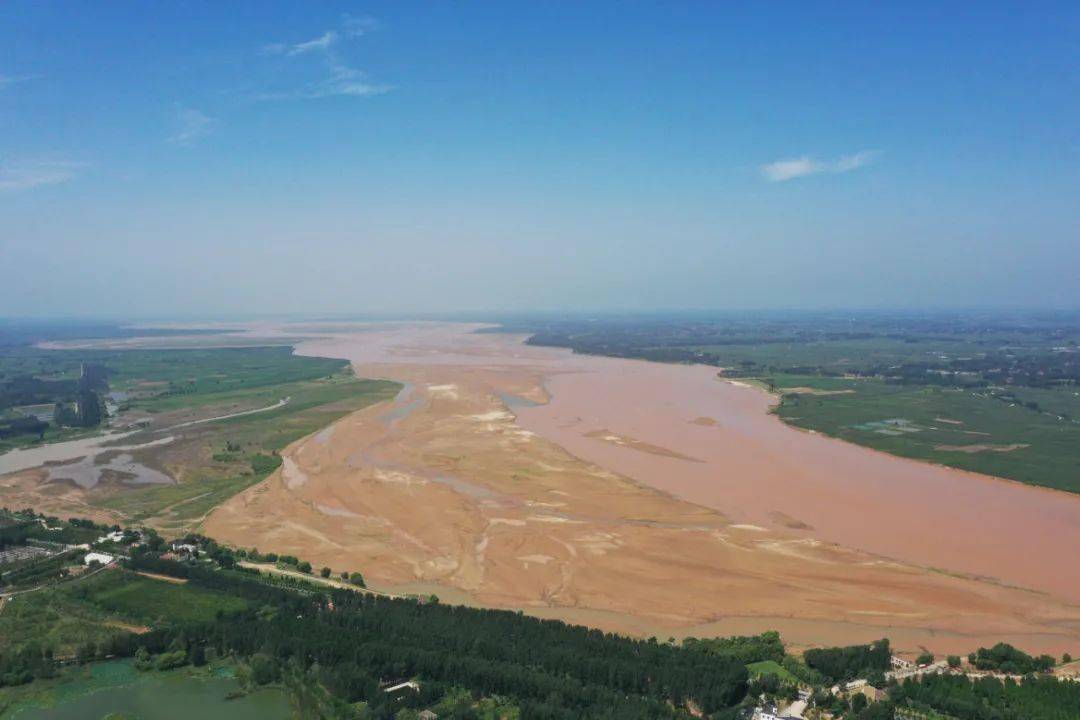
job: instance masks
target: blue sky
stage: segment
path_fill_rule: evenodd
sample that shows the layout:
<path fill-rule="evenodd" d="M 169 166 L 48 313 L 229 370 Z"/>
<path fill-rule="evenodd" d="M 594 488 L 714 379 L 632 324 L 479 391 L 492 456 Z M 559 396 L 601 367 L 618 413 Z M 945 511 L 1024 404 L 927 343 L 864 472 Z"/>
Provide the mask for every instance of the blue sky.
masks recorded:
<path fill-rule="evenodd" d="M 1029 306 L 1080 306 L 1080 9 L 1077 3 L 653 3 L 61 2 L 8 0 L 0 9 L 0 314 L 151 314 L 401 312 L 465 310 Z"/>

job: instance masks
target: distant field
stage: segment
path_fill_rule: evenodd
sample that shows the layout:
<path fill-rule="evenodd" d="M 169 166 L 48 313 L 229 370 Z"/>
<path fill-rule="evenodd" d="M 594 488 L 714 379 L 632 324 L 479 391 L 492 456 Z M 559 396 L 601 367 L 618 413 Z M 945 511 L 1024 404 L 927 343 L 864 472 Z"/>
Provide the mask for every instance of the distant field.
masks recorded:
<path fill-rule="evenodd" d="M 291 389 L 290 385 L 350 372 L 344 360 L 295 356 L 290 347 L 212 348 L 168 350 L 43 350 L 30 347 L 0 348 L 0 385 L 7 379 L 28 375 L 49 381 L 78 379 L 82 363 L 97 363 L 107 367 L 111 403 L 120 410 L 120 418 L 113 421 L 113 425 L 178 410 L 197 411 L 200 407 L 216 405 L 233 409 L 239 404 L 252 407 L 272 404 L 286 395 L 279 393 Z M 44 442 L 53 442 L 98 434 L 102 428 L 60 428 L 50 425 L 43 438 Z M 0 439 L 0 451 L 36 444 L 37 435 Z M 0 408 L 0 413 L 12 414 L 13 408 Z"/>
<path fill-rule="evenodd" d="M 21 347 L 0 349 L 0 378 L 30 374 L 43 379 L 76 378 L 82 362 L 96 362 L 107 368 L 111 401 L 120 412 L 111 424 L 122 429 L 135 423 L 165 431 L 175 439 L 170 444 L 135 452 L 137 462 L 162 470 L 179 482 L 173 485 L 126 486 L 116 483 L 94 489 L 87 501 L 130 522 L 148 522 L 172 531 L 195 527 L 210 510 L 245 488 L 263 479 L 281 464 L 277 452 L 295 440 L 322 428 L 348 413 L 394 396 L 400 386 L 392 382 L 356 379 L 347 360 L 296 356 L 289 347 L 211 348 L 168 350 L 45 350 Z M 47 442 L 100 433 L 103 429 L 50 428 L 44 437 Z M 0 451 L 36 443 L 36 435 L 0 441 Z M 207 422 L 198 421 L 274 406 L 287 399 L 287 403 L 272 410 Z"/>
<path fill-rule="evenodd" d="M 289 347 L 261 347 L 257 348 L 130 351 L 89 353 L 86 359 L 104 364 L 115 372 L 110 377 L 110 389 L 131 394 L 131 406 L 158 412 L 210 403 L 221 403 L 250 396 L 251 391 L 284 386 L 288 384 L 319 379 L 347 370 L 348 363 L 342 360 L 296 356 Z"/>
<path fill-rule="evenodd" d="M 1080 422 L 1062 419 L 1056 414 L 996 398 L 988 389 L 963 389 L 889 384 L 875 379 L 852 380 L 803 376 L 780 375 L 767 378 L 784 395 L 777 414 L 790 424 L 898 455 L 1073 492 L 1080 492 Z M 1027 390 L 1024 394 L 1039 395 L 1041 408 L 1052 404 L 1071 411 L 1071 417 L 1080 417 L 1080 399 L 1067 392 Z M 833 394 L 790 392 L 794 387 Z"/>
<path fill-rule="evenodd" d="M 929 339 L 913 342 L 895 338 L 877 337 L 873 338 L 795 343 L 791 342 L 753 343 L 726 345 L 688 345 L 687 350 L 716 356 L 722 366 L 738 368 L 750 363 L 762 368 L 802 366 L 826 368 L 833 372 L 864 371 L 883 366 L 896 366 L 906 363 L 936 362 L 941 359 L 969 355 L 976 350 L 971 342 L 958 339 Z M 1007 337 L 999 337 L 998 342 L 1009 342 Z"/>

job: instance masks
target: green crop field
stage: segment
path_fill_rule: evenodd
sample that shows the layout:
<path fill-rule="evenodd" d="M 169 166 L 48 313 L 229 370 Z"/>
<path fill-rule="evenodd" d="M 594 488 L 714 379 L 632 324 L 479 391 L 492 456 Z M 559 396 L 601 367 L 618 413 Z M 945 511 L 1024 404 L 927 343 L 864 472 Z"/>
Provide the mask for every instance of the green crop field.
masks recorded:
<path fill-rule="evenodd" d="M 153 624 L 161 622 L 190 622 L 214 619 L 218 612 L 231 612 L 246 608 L 246 603 L 239 598 L 204 588 L 153 579 L 122 571 L 107 571 L 100 574 L 80 586 L 79 595 L 88 603 L 95 606 L 124 620 Z"/>
<path fill-rule="evenodd" d="M 289 347 L 258 347 L 252 348 L 216 349 L 152 350 L 147 351 L 93 352 L 85 356 L 86 361 L 100 362 L 110 369 L 110 386 L 112 390 L 131 394 L 130 406 L 160 412 L 211 403 L 218 404 L 251 397 L 265 396 L 269 388 L 283 388 L 295 383 L 324 378 L 347 370 L 348 361 L 333 359 L 296 356 Z"/>

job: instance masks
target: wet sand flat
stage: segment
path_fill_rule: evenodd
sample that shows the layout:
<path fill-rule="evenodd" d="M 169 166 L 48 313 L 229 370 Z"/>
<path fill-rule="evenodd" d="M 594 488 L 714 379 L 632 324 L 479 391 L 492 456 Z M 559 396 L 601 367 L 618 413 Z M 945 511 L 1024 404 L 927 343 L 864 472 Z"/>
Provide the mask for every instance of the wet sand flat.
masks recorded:
<path fill-rule="evenodd" d="M 521 345 L 521 336 L 473 333 L 476 325 L 402 324 L 326 329 L 289 326 L 289 333 L 313 335 L 297 352 L 351 359 L 358 375 L 407 383 L 397 400 L 360 411 L 287 448 L 282 470 L 221 506 L 204 523 L 207 534 L 238 545 L 291 553 L 338 570 L 361 570 L 375 587 L 439 587 L 484 606 L 509 607 L 638 634 L 714 633 L 785 628 L 807 644 L 891 637 L 900 645 L 955 652 L 1005 639 L 1038 651 L 1060 652 L 1080 642 L 1080 582 L 1068 551 L 1080 541 L 1080 498 L 905 460 L 786 427 L 768 412 L 773 399 L 762 391 L 718 380 L 715 369 L 577 356 L 565 351 Z"/>

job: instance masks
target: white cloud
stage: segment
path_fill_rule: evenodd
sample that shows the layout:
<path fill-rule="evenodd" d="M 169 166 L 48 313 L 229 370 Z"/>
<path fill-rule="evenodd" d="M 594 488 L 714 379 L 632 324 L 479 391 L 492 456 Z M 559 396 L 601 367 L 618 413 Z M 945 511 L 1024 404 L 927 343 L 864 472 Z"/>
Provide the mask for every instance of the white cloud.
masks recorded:
<path fill-rule="evenodd" d="M 329 30 L 319 37 L 308 41 L 295 44 L 288 49 L 287 54 L 293 56 L 319 51 L 326 51 L 337 41 L 338 37 L 337 31 Z"/>
<path fill-rule="evenodd" d="M 0 90 L 3 90 L 12 85 L 32 79 L 31 76 L 12 76 L 0 73 Z"/>
<path fill-rule="evenodd" d="M 354 96 L 368 96 L 381 94 L 393 89 L 389 86 L 373 84 L 366 79 L 366 73 L 344 65 L 337 64 L 330 66 L 330 76 L 313 87 L 307 97 Z"/>
<path fill-rule="evenodd" d="M 330 29 L 317 38 L 296 44 L 275 43 L 263 47 L 263 54 L 298 58 L 297 62 L 303 60 L 297 56 L 317 55 L 325 65 L 324 76 L 295 89 L 261 93 L 255 96 L 256 100 L 268 101 L 323 98 L 339 96 L 364 97 L 382 94 L 393 90 L 392 86 L 372 83 L 364 72 L 353 67 L 341 60 L 342 40 L 358 38 L 380 27 L 378 21 L 369 17 L 352 16 L 347 14 L 342 16 L 340 30 Z"/>
<path fill-rule="evenodd" d="M 310 40 L 297 43 L 273 43 L 263 46 L 262 53 L 266 55 L 283 55 L 291 57 L 313 53 L 319 53 L 327 51 L 339 41 L 341 35 L 335 30 L 329 30 L 320 36 Z M 351 37 L 353 33 L 346 33 Z"/>
<path fill-rule="evenodd" d="M 343 15 L 341 24 L 344 32 L 348 37 L 359 37 L 381 28 L 381 23 L 374 18 L 366 16 L 354 16 L 346 14 Z"/>
<path fill-rule="evenodd" d="M 763 175 L 769 180 L 775 182 L 780 182 L 811 175 L 825 173 L 836 174 L 849 172 L 870 164 L 878 155 L 878 151 L 861 151 L 855 154 L 842 156 L 835 160 L 817 160 L 808 156 L 798 158 L 781 160 L 763 165 L 760 169 Z"/>
<path fill-rule="evenodd" d="M 211 133 L 217 121 L 197 109 L 189 108 L 179 108 L 176 117 L 177 131 L 168 138 L 170 142 L 180 145 L 189 146 L 194 144 L 200 139 Z"/>
<path fill-rule="evenodd" d="M 28 160 L 13 162 L 0 162 L 0 191 L 16 191 L 63 183 L 72 179 L 87 165 L 79 162 L 55 160 Z"/>

